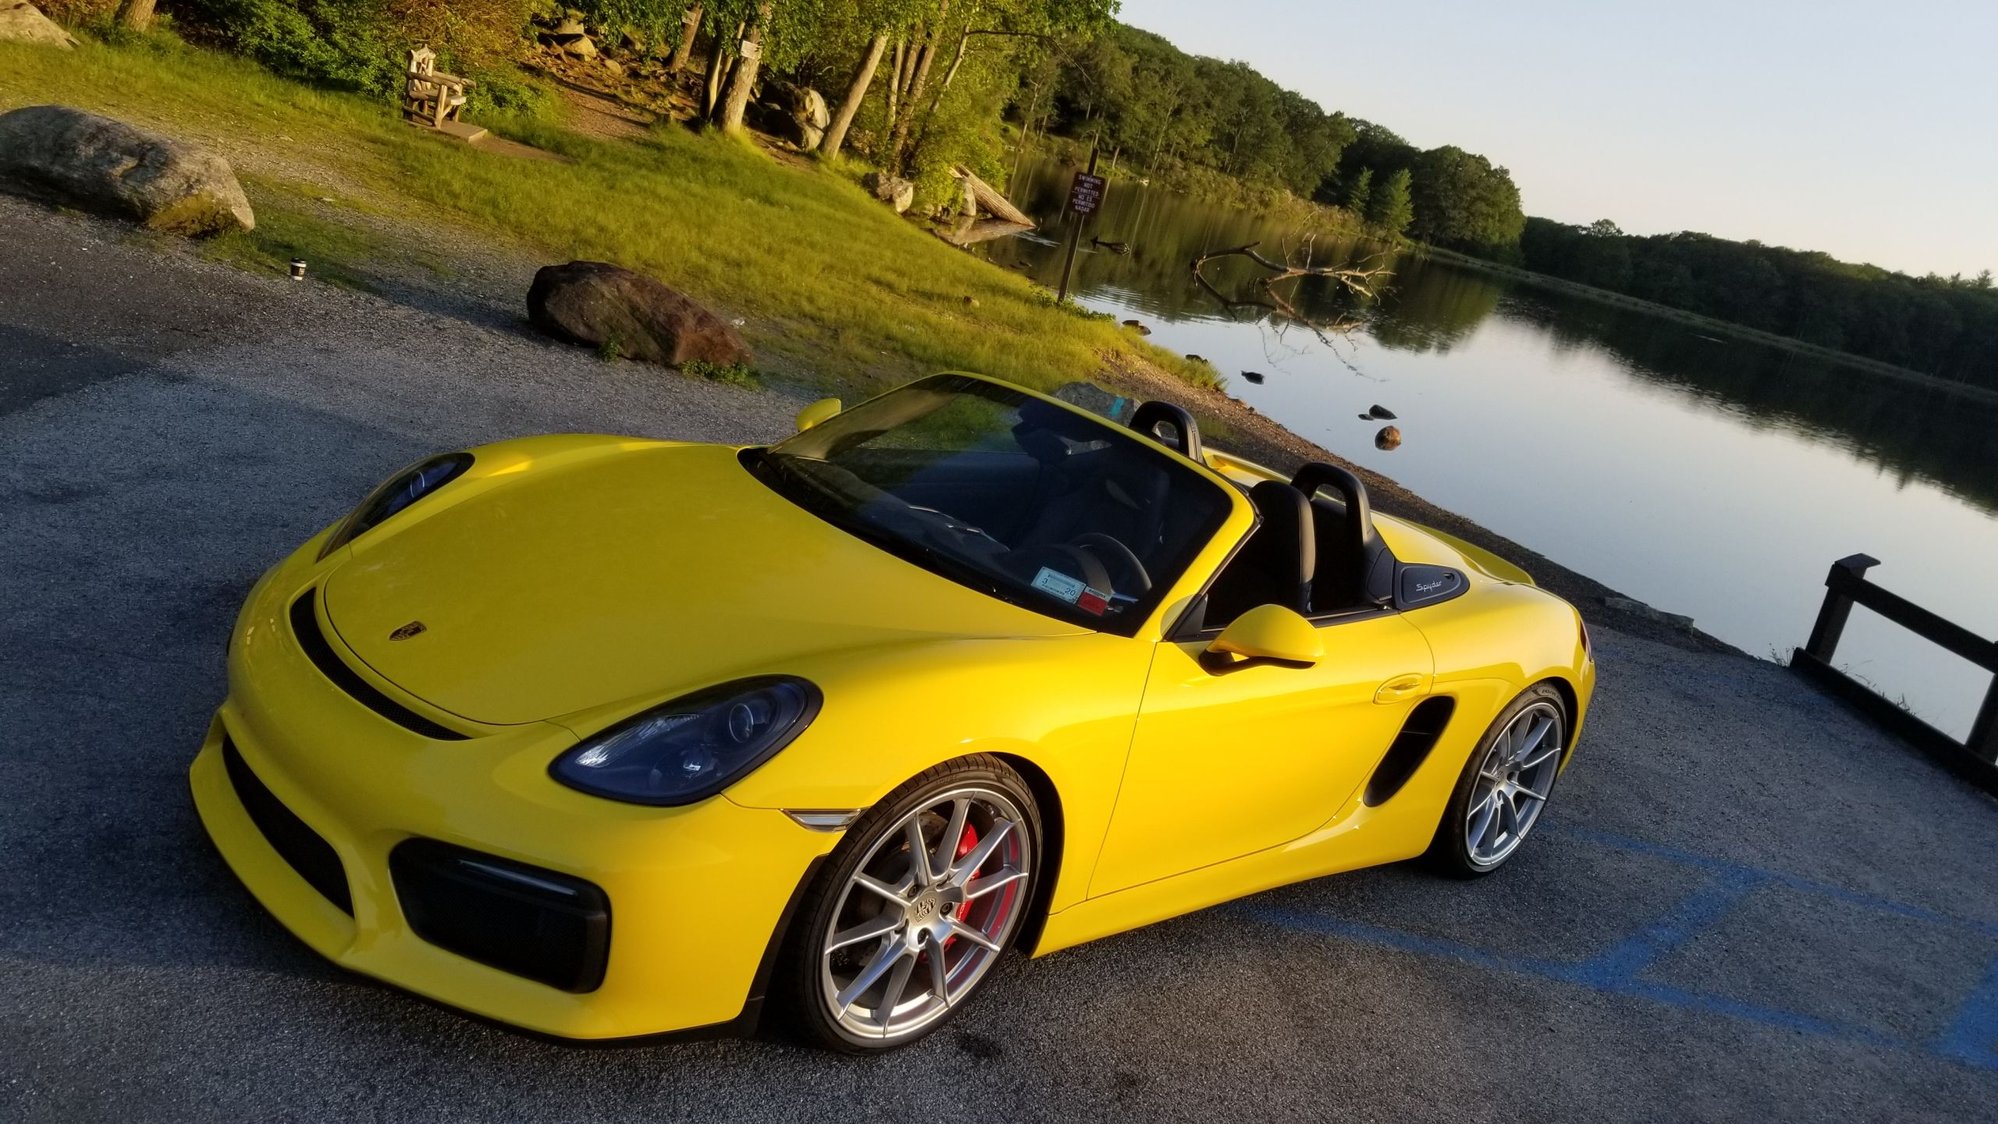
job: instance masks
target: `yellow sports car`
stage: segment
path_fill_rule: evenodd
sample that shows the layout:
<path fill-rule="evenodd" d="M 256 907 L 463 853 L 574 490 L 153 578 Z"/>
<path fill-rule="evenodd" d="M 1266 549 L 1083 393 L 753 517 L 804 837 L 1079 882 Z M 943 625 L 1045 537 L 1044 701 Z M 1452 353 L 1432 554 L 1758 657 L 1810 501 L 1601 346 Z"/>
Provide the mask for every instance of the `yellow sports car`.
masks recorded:
<path fill-rule="evenodd" d="M 1581 729 L 1595 674 L 1580 616 L 1512 566 L 1458 541 L 1370 511 L 1360 481 L 1334 466 L 1307 465 L 1294 481 L 1202 446 L 1192 419 L 1171 404 L 1145 403 L 1123 427 L 1064 402 L 974 375 L 922 379 L 843 413 L 831 399 L 804 411 L 796 437 L 754 449 L 587 435 L 528 438 L 437 456 L 402 471 L 263 577 L 249 595 L 229 645 L 229 692 L 190 771 L 199 817 L 234 872 L 287 928 L 335 963 L 472 1012 L 556 1036 L 596 1039 L 752 1026 L 768 995 L 810 1039 L 847 1051 L 892 1049 L 931 1031 L 967 1000 L 1009 947 L 1035 956 L 1284 883 L 1426 854 L 1446 872 L 1477 876 L 1505 864 L 1537 821 Z"/>

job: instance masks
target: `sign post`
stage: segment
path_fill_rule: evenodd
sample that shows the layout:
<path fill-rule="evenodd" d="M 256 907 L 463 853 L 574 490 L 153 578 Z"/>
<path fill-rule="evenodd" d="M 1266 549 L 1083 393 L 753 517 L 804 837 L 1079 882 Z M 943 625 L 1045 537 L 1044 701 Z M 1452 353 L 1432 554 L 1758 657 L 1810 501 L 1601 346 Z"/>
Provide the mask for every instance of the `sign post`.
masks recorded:
<path fill-rule="evenodd" d="M 1074 262 L 1082 229 L 1088 218 L 1100 205 L 1105 191 L 1105 179 L 1096 174 L 1099 147 L 1093 143 L 1087 172 L 1077 174 L 1072 183 L 1067 209 L 1073 222 L 1066 251 L 1057 298 L 1058 303 L 1066 300 Z"/>

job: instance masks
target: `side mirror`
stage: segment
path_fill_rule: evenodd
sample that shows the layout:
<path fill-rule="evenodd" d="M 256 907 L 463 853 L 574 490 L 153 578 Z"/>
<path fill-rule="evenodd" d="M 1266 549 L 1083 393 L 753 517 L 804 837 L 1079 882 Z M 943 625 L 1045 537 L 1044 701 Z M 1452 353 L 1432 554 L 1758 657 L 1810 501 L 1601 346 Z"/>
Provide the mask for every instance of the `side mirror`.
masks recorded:
<path fill-rule="evenodd" d="M 796 427 L 800 433 L 828 420 L 842 411 L 842 401 L 837 398 L 826 398 L 817 401 L 808 406 L 796 416 Z"/>
<path fill-rule="evenodd" d="M 1315 664 L 1323 655 L 1323 647 L 1318 630 L 1299 613 L 1281 605 L 1272 603 L 1255 607 L 1237 617 L 1208 648 L 1208 653 L 1274 661 L 1301 666 Z"/>

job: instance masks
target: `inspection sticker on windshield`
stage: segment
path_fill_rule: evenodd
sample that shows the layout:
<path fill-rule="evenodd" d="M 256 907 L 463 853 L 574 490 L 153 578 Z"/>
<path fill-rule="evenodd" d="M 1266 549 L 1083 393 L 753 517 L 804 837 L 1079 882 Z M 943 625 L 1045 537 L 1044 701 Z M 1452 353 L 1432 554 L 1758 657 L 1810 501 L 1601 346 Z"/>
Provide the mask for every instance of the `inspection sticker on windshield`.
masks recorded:
<path fill-rule="evenodd" d="M 1109 594 L 1094 590 L 1083 581 L 1043 566 L 1031 583 L 1034 588 L 1097 615 L 1102 615 L 1108 610 Z"/>
<path fill-rule="evenodd" d="M 1071 604 L 1076 604 L 1088 588 L 1085 582 L 1047 567 L 1042 567 L 1031 583 L 1034 588 Z"/>

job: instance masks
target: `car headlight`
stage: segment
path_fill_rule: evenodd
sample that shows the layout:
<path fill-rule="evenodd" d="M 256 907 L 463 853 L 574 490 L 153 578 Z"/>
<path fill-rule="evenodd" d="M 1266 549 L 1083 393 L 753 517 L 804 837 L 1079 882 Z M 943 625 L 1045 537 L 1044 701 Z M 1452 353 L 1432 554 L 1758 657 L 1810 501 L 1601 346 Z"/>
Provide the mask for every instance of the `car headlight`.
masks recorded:
<path fill-rule="evenodd" d="M 583 742 L 556 759 L 549 768 L 554 779 L 590 794 L 626 802 L 665 806 L 688 804 L 711 796 L 759 766 L 801 733 L 816 715 L 822 702 L 819 690 L 809 682 L 793 678 L 766 678 L 727 683 L 646 711 Z"/>
<path fill-rule="evenodd" d="M 474 463 L 471 453 L 455 452 L 435 456 L 408 466 L 374 489 L 339 525 L 320 552 L 319 558 L 323 559 L 368 530 L 390 518 L 459 476 Z"/>

